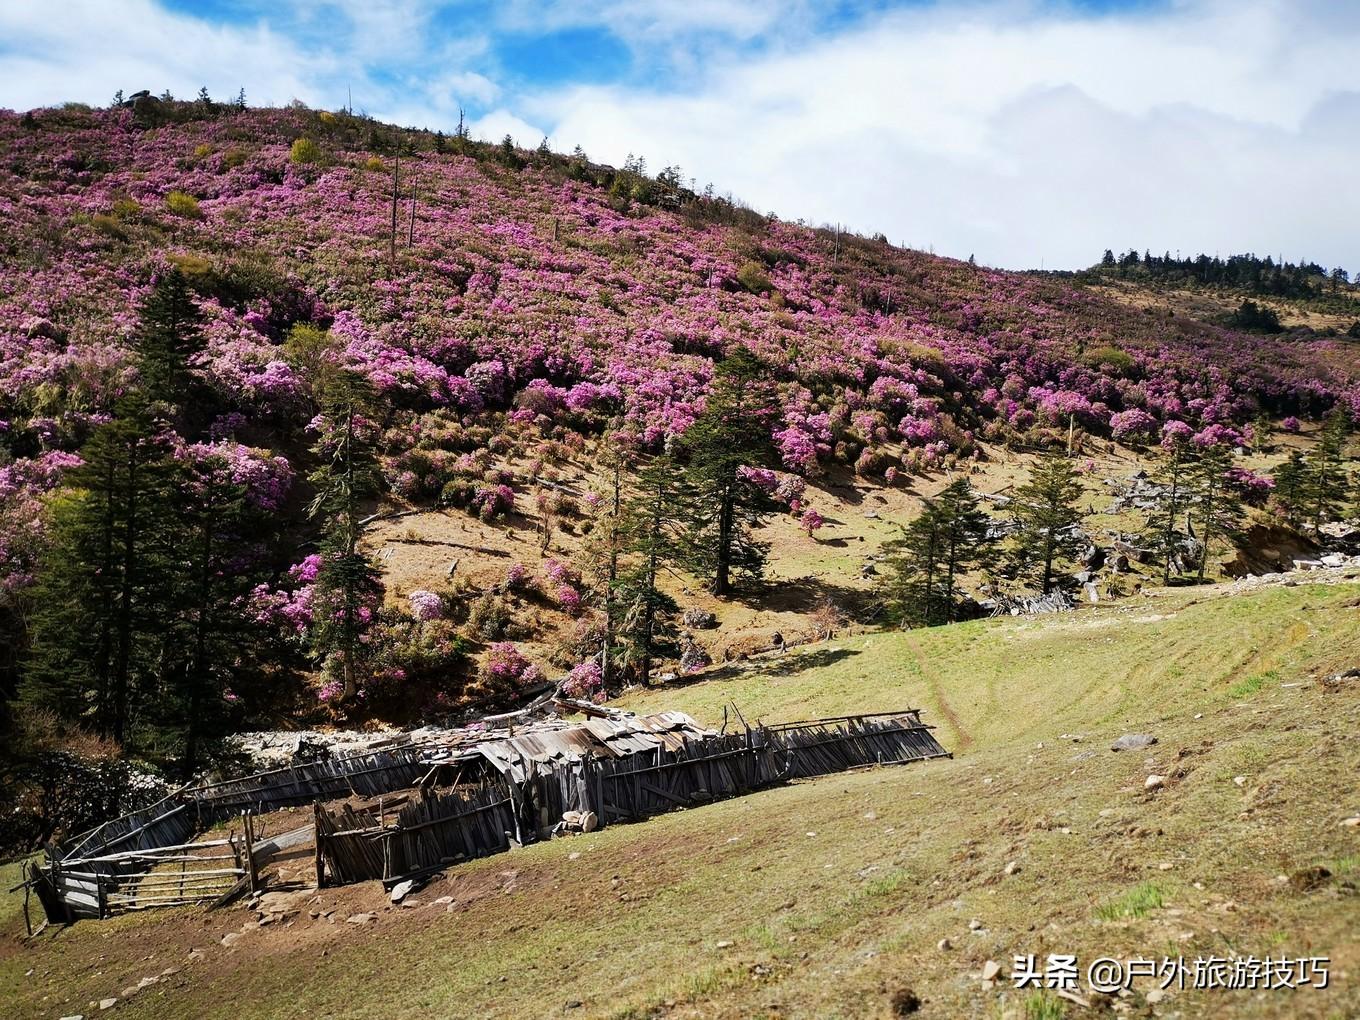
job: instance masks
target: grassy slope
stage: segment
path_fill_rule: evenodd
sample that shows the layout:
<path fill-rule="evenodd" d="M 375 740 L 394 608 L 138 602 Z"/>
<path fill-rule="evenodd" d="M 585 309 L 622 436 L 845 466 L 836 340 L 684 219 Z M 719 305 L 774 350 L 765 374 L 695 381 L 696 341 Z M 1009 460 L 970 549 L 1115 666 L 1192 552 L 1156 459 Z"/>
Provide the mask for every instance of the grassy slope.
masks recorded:
<path fill-rule="evenodd" d="M 1011 954 L 1332 953 L 1332 990 L 1175 996 L 1156 1009 L 1188 1016 L 1346 1017 L 1360 981 L 1360 948 L 1353 937 L 1360 838 L 1339 820 L 1358 811 L 1360 690 L 1327 695 L 1309 677 L 1360 661 L 1356 585 L 1283 587 L 1231 599 L 1210 591 L 1163 593 L 1070 617 L 974 623 L 926 633 L 858 635 L 708 682 L 636 696 L 635 708 L 676 707 L 714 721 L 728 698 L 770 719 L 920 704 L 957 759 L 827 778 L 476 862 L 420 894 L 425 907 L 386 910 L 371 886 L 325 892 L 322 906 L 338 905 L 337 926 L 298 917 L 293 928 L 254 930 L 228 951 L 217 940 L 244 920 L 241 910 L 81 925 L 35 946 L 0 950 L 0 991 L 16 1016 L 61 1016 L 203 949 L 208 957 L 116 1009 L 127 1016 L 573 1016 L 882 1016 L 896 991 L 908 986 L 926 1000 L 922 1016 L 1024 1016 L 1025 995 L 969 977 L 989 958 L 1007 965 Z M 1322 888 L 1304 893 L 1276 879 L 1320 862 L 1335 874 Z M 1161 739 L 1150 752 L 1112 754 L 1107 741 L 1135 727 Z M 1164 906 L 1112 921 L 1125 897 L 1154 883 Z M 378 921 L 362 930 L 342 922 L 350 910 L 379 909 Z M 1173 777 L 1158 795 L 1142 790 L 1149 770 Z M 457 898 L 453 913 L 429 903 L 440 894 Z M 1153 1015 L 1136 995 L 1134 1015 Z"/>

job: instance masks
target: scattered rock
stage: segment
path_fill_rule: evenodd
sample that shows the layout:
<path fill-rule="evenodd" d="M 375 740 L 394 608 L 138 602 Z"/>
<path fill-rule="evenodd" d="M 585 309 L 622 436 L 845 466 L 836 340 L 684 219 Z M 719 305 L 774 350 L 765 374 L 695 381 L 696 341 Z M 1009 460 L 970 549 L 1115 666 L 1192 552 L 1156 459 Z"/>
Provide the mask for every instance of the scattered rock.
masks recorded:
<path fill-rule="evenodd" d="M 948 951 L 952 949 L 952 941 L 946 937 L 939 940 L 937 944 L 937 949 L 940 951 Z"/>
<path fill-rule="evenodd" d="M 445 905 L 454 902 L 454 897 L 447 895 L 438 898 L 433 901 L 434 905 Z"/>
<path fill-rule="evenodd" d="M 149 976 L 143 978 L 138 982 L 137 987 L 140 990 L 159 983 L 160 979 L 158 976 Z"/>
<path fill-rule="evenodd" d="M 1018 861 L 1013 860 L 1006 864 L 1003 870 L 1004 874 L 1008 876 L 1013 876 L 1021 871 L 1021 867 Z"/>
<path fill-rule="evenodd" d="M 1152 774 L 1147 777 L 1145 781 L 1145 790 L 1152 791 L 1163 788 L 1168 777 L 1162 775 Z"/>
<path fill-rule="evenodd" d="M 1340 824 L 1345 827 L 1360 827 L 1360 815 L 1356 815 L 1342 820 Z"/>
<path fill-rule="evenodd" d="M 1165 997 L 1165 991 L 1160 988 L 1154 988 L 1146 992 L 1144 998 L 1149 1005 L 1161 1002 Z"/>
<path fill-rule="evenodd" d="M 1233 782 L 1236 786 L 1241 787 L 1245 786 L 1247 779 L 1245 776 L 1238 775 L 1233 778 Z"/>
<path fill-rule="evenodd" d="M 734 945 L 734 942 L 729 940 L 722 940 L 717 942 L 715 948 L 720 950 L 730 948 Z"/>
<path fill-rule="evenodd" d="M 368 912 L 352 914 L 347 919 L 347 923 L 358 925 L 367 923 L 376 919 L 376 914 Z"/>
<path fill-rule="evenodd" d="M 1000 964 L 995 961 L 989 959 L 984 964 L 981 971 L 981 978 L 983 982 L 992 982 L 996 980 L 1000 973 L 1001 969 Z"/>
<path fill-rule="evenodd" d="M 696 607 L 687 608 L 682 617 L 682 622 L 685 627 L 696 629 L 710 629 L 718 627 L 718 621 L 715 613 Z"/>
<path fill-rule="evenodd" d="M 227 947 L 231 946 L 241 939 L 242 935 L 238 932 L 229 932 L 221 938 L 221 944 Z"/>
<path fill-rule="evenodd" d="M 1150 734 L 1144 733 L 1126 733 L 1115 740 L 1111 746 L 1111 750 L 1116 752 L 1121 751 L 1142 749 L 1158 743 L 1158 738 Z"/>
<path fill-rule="evenodd" d="M 566 1009 L 576 1009 L 581 1008 L 583 1004 L 581 1000 L 571 999 L 564 1004 Z"/>
<path fill-rule="evenodd" d="M 979 919 L 973 918 L 968 923 L 968 927 L 970 931 L 978 931 L 983 930 L 983 924 Z"/>
<path fill-rule="evenodd" d="M 100 1000 L 99 1005 L 99 1009 L 102 1011 L 110 1009 L 116 1005 L 118 1001 L 117 997 L 111 997 Z"/>

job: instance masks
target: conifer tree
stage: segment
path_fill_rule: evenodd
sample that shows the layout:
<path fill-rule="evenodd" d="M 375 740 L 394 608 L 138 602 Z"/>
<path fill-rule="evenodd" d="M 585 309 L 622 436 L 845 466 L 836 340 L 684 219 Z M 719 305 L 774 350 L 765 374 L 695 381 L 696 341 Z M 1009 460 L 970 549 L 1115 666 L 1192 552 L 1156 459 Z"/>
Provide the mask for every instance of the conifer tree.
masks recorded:
<path fill-rule="evenodd" d="M 1236 531 L 1243 513 L 1241 502 L 1228 484 L 1227 473 L 1232 464 L 1232 449 L 1225 444 L 1216 444 L 1204 448 L 1192 466 L 1190 476 L 1195 505 L 1193 517 L 1200 523 L 1202 548 L 1196 578 L 1202 583 L 1205 577 L 1210 546 L 1215 539 L 1231 535 Z"/>
<path fill-rule="evenodd" d="M 992 567 L 996 543 L 990 533 L 990 517 L 980 509 L 977 495 L 966 479 L 958 479 L 946 487 L 902 532 L 901 536 L 886 546 L 890 575 L 886 594 L 892 614 L 906 626 L 931 626 L 955 621 L 959 616 L 955 595 L 959 576 L 975 569 Z"/>
<path fill-rule="evenodd" d="M 163 437 L 157 433 L 143 397 L 135 393 L 121 401 L 113 419 L 97 428 L 80 452 L 85 463 L 68 474 L 68 491 L 53 500 L 49 509 L 49 549 L 41 562 L 30 621 L 32 644 L 23 690 L 24 701 L 53 709 L 66 718 L 86 723 L 96 734 L 131 745 L 139 707 L 153 684 L 153 647 L 174 618 L 170 584 L 174 573 L 170 468 Z"/>
<path fill-rule="evenodd" d="M 655 459 L 637 475 L 637 490 L 621 511 L 619 526 L 625 560 L 613 586 L 619 614 L 618 635 L 625 662 L 634 669 L 641 685 L 649 684 L 652 662 L 661 646 L 674 638 L 673 616 L 678 609 L 673 599 L 658 587 L 659 573 L 679 560 L 684 536 L 680 521 L 683 504 L 681 493 L 682 482 L 673 459 L 663 454 Z"/>
<path fill-rule="evenodd" d="M 177 597 L 181 619 L 166 658 L 176 663 L 174 701 L 180 707 L 184 750 L 183 771 L 191 776 L 197 766 L 203 740 L 224 730 L 227 690 L 245 673 L 253 671 L 261 632 L 245 614 L 246 599 L 256 584 L 264 580 L 261 541 L 267 538 L 270 517 L 248 500 L 246 486 L 235 480 L 226 457 L 216 454 L 182 468 L 178 482 L 178 520 L 182 566 L 177 576 Z"/>
<path fill-rule="evenodd" d="M 1306 459 L 1307 469 L 1304 476 L 1302 497 L 1311 523 L 1314 529 L 1326 521 L 1335 519 L 1347 505 L 1349 482 L 1345 468 L 1346 448 L 1350 424 L 1345 408 L 1339 407 L 1328 418 L 1317 443 Z"/>
<path fill-rule="evenodd" d="M 1043 594 L 1051 592 L 1056 560 L 1074 550 L 1080 541 L 1074 531 L 1082 516 L 1076 504 L 1083 492 L 1070 461 L 1060 453 L 1046 453 L 1031 473 L 1030 480 L 1016 491 L 1012 510 L 1018 529 L 1015 549 L 1017 564 L 1023 572 L 1038 576 Z"/>
<path fill-rule="evenodd" d="M 171 268 L 161 275 L 141 306 L 139 324 L 135 339 L 141 388 L 148 401 L 172 404 L 183 399 L 188 391 L 188 358 L 202 347 L 200 331 L 201 314 L 194 303 L 184 274 L 177 268 Z"/>
<path fill-rule="evenodd" d="M 1288 523 L 1295 524 L 1305 504 L 1305 492 L 1307 487 L 1308 467 L 1303 452 L 1296 450 L 1291 452 L 1287 460 L 1276 467 L 1272 476 L 1275 484 L 1272 495 L 1275 503 Z"/>
<path fill-rule="evenodd" d="M 689 455 L 684 475 L 693 491 L 687 557 L 692 572 L 708 581 L 715 596 L 728 596 L 738 578 L 760 581 L 768 548 L 751 534 L 763 521 L 773 504 L 768 495 L 742 472 L 742 467 L 757 467 L 772 460 L 773 448 L 768 435 L 776 397 L 759 361 L 743 347 L 718 365 L 704 411 L 685 434 L 683 444 Z"/>
<path fill-rule="evenodd" d="M 343 684 L 342 700 L 352 699 L 357 690 L 357 675 L 364 634 L 372 623 L 381 600 L 383 588 L 379 569 L 360 548 L 363 502 L 378 492 L 379 476 L 376 457 L 368 436 L 374 426 L 363 414 L 372 397 L 367 383 L 349 371 L 335 374 L 320 395 L 322 406 L 322 435 L 314 450 L 322 464 L 310 477 L 316 493 L 309 512 L 323 521 L 322 560 L 316 581 L 313 640 L 320 654 L 338 656 Z"/>
<path fill-rule="evenodd" d="M 1186 438 L 1180 435 L 1169 435 L 1163 444 L 1163 453 L 1153 477 L 1165 490 L 1164 496 L 1148 517 L 1148 538 L 1163 561 L 1163 585 L 1169 585 L 1177 548 L 1179 544 L 1177 523 L 1181 515 L 1185 513 L 1193 497 L 1190 487 L 1190 470 L 1193 459 L 1193 450 Z"/>
<path fill-rule="evenodd" d="M 631 460 L 629 449 L 621 434 L 612 430 L 602 438 L 596 458 L 605 472 L 608 486 L 599 518 L 587 537 L 585 555 L 595 594 L 602 599 L 604 607 L 605 629 L 601 662 L 602 681 L 606 690 L 613 690 L 616 671 L 617 637 L 621 605 L 617 584 L 624 541 L 624 473 Z"/>

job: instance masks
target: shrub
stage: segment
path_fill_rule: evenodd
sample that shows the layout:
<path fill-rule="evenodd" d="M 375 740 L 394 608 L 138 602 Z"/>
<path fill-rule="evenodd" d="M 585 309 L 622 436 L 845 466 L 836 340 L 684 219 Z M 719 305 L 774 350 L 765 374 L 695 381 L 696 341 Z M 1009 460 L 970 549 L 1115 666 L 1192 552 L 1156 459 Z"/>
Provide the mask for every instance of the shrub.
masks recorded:
<path fill-rule="evenodd" d="M 177 216 L 194 219 L 201 218 L 201 212 L 198 200 L 193 196 L 183 191 L 173 190 L 166 197 L 166 206 L 170 213 Z"/>
<path fill-rule="evenodd" d="M 385 169 L 385 164 L 382 158 L 377 156 L 369 156 L 364 163 L 364 168 L 371 172 L 383 172 Z"/>
<path fill-rule="evenodd" d="M 427 621 L 442 618 L 444 611 L 443 599 L 436 593 L 423 589 L 419 589 L 411 592 L 408 598 L 410 603 L 412 615 L 419 621 Z"/>
<path fill-rule="evenodd" d="M 1130 373 L 1135 367 L 1135 362 L 1131 355 L 1120 349 L 1112 346 L 1104 346 L 1087 353 L 1083 360 L 1090 367 L 1117 375 Z"/>
<path fill-rule="evenodd" d="M 766 292 L 772 289 L 772 284 L 760 263 L 753 261 L 748 261 L 740 267 L 736 275 L 737 282 L 746 290 L 754 294 Z"/>
<path fill-rule="evenodd" d="M 226 152 L 223 156 L 223 164 L 226 169 L 233 169 L 242 166 L 246 161 L 247 157 L 245 152 L 239 148 L 233 147 Z"/>
<path fill-rule="evenodd" d="M 487 640 L 497 640 L 521 635 L 525 630 L 515 622 L 512 610 L 507 603 L 493 592 L 486 592 L 474 602 L 469 612 L 468 625 L 475 634 Z"/>
<path fill-rule="evenodd" d="M 305 137 L 300 137 L 293 142 L 290 152 L 290 158 L 293 163 L 299 165 L 314 164 L 320 162 L 323 154 L 319 145 L 314 141 Z"/>

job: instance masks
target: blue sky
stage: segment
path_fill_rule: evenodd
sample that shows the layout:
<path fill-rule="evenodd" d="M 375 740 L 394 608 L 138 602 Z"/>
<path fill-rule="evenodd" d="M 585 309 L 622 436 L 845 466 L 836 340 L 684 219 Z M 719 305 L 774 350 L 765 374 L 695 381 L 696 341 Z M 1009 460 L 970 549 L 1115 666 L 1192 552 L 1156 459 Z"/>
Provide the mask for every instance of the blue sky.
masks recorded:
<path fill-rule="evenodd" d="M 442 4 L 416 0 L 119 0 L 5 0 L 0 5 L 0 105 L 18 109 L 70 100 L 104 102 L 118 89 L 232 95 L 243 86 L 251 102 L 341 107 L 352 92 L 354 108 L 401 123 L 451 129 L 464 109 L 475 134 L 495 140 L 509 132 L 523 145 L 583 146 L 592 158 L 615 163 L 640 152 L 653 170 L 675 163 L 688 175 L 787 218 L 840 223 L 917 247 L 1007 267 L 1074 267 L 1094 261 L 1105 247 L 1267 252 L 1360 270 L 1360 60 L 1360 4 L 1339 0 L 974 0 L 965 3 L 784 0 L 456 0 Z"/>

